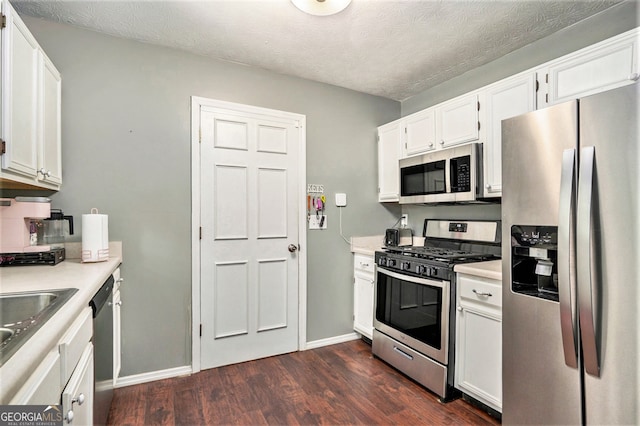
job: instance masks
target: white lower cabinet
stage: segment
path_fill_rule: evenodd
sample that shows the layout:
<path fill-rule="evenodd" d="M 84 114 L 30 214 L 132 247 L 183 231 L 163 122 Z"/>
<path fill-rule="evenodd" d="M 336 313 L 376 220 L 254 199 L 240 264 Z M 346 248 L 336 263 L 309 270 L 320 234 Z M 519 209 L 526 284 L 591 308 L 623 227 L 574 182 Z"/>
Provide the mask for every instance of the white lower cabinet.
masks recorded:
<path fill-rule="evenodd" d="M 94 362 L 93 351 L 93 345 L 89 342 L 86 346 L 71 377 L 62 394 L 62 410 L 65 424 L 78 425 L 92 425 L 93 423 Z"/>
<path fill-rule="evenodd" d="M 502 412 L 502 354 L 501 297 L 502 291 L 500 281 L 458 273 L 457 278 L 457 293 L 455 376 L 454 383 L 456 388 L 473 398 L 499 412 Z"/>
<path fill-rule="evenodd" d="M 370 256 L 355 254 L 354 259 L 354 330 L 367 338 L 371 340 L 373 336 L 373 330 L 375 269 L 374 258 Z"/>
<path fill-rule="evenodd" d="M 53 350 L 48 354 L 10 401 L 11 405 L 55 405 L 62 404 L 62 417 L 65 424 L 86 425 L 93 424 L 94 367 L 93 356 L 93 345 L 91 341 L 93 330 L 92 313 L 91 308 L 86 307 L 72 324 Z"/>
<path fill-rule="evenodd" d="M 12 405 L 55 405 L 59 404 L 61 389 L 60 381 L 61 371 L 60 355 L 56 349 L 48 354 L 38 367 L 34 371 L 21 388 L 8 404 Z"/>
<path fill-rule="evenodd" d="M 113 348 L 113 385 L 116 386 L 121 368 L 121 293 L 119 289 L 113 293 L 113 329 L 114 333 Z"/>

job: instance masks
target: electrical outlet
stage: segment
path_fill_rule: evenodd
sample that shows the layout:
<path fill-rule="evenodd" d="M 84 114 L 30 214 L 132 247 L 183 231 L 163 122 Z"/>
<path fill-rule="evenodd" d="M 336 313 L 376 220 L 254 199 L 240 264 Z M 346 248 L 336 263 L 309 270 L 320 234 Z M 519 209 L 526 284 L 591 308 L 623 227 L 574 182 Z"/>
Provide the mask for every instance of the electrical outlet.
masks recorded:
<path fill-rule="evenodd" d="M 402 228 L 403 228 L 407 227 L 408 223 L 408 214 L 402 214 L 400 224 Z"/>
<path fill-rule="evenodd" d="M 336 193 L 335 196 L 336 206 L 339 207 L 345 207 L 347 204 L 347 197 L 346 193 Z"/>

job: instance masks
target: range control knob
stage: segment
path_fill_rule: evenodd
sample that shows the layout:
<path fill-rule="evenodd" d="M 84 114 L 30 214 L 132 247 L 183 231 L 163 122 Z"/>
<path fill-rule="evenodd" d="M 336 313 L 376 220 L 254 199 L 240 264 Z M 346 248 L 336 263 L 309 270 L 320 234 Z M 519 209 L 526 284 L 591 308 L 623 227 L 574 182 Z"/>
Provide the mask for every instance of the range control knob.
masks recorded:
<path fill-rule="evenodd" d="M 407 270 L 407 271 L 411 269 L 411 266 L 409 262 L 401 262 L 400 269 L 403 270 Z"/>
<path fill-rule="evenodd" d="M 387 261 L 387 265 L 391 267 L 394 267 L 396 264 L 396 260 L 394 259 L 388 259 Z"/>

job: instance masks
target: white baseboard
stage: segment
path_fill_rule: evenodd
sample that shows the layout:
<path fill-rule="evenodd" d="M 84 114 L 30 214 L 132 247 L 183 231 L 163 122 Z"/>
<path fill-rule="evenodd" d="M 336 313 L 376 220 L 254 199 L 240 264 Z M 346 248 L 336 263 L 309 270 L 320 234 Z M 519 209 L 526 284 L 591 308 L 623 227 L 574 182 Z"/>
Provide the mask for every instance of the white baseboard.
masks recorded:
<path fill-rule="evenodd" d="M 146 383 L 159 380 L 193 374 L 192 373 L 192 366 L 183 366 L 168 369 L 133 375 L 118 378 L 115 387 L 118 388 L 134 385 Z"/>
<path fill-rule="evenodd" d="M 327 338 L 309 342 L 306 343 L 304 350 L 308 350 L 331 345 L 359 339 L 360 335 L 354 332 L 355 333 L 349 333 L 344 335 Z"/>

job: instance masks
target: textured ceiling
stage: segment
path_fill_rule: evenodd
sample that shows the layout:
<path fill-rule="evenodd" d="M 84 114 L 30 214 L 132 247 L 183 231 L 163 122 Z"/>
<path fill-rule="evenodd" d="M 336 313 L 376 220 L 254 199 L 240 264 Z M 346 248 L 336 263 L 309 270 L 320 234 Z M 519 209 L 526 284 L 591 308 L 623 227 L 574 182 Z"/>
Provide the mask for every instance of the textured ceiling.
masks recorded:
<path fill-rule="evenodd" d="M 581 0 L 492 1 L 434 0 L 354 0 L 341 14 L 322 17 L 308 15 L 296 9 L 289 0 L 177 0 L 172 1 L 82 0 L 77 1 L 41 0 L 11 1 L 19 13 L 73 25 L 116 36 L 189 51 L 199 54 L 326 83 L 396 100 L 402 100 L 535 41 L 612 6 L 621 1 Z"/>

